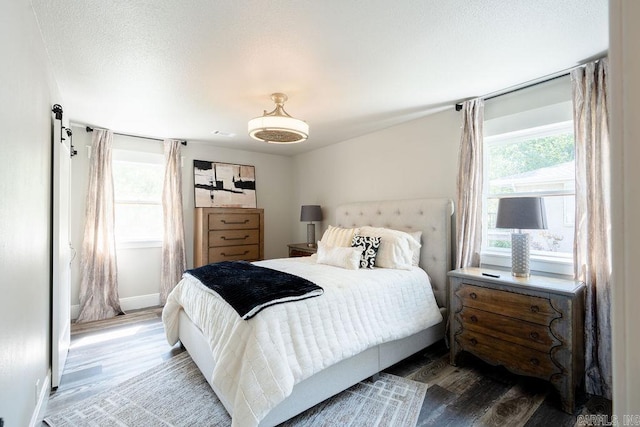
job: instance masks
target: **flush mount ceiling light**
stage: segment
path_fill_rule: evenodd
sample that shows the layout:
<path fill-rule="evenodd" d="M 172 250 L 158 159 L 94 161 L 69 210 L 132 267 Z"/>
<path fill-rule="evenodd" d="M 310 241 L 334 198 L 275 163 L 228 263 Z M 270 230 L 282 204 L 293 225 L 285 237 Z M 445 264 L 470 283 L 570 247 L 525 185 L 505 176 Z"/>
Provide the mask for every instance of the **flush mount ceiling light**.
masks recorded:
<path fill-rule="evenodd" d="M 279 144 L 288 144 L 302 142 L 308 138 L 309 128 L 308 124 L 301 120 L 291 117 L 284 109 L 284 104 L 288 98 L 284 93 L 272 93 L 271 98 L 276 105 L 275 109 L 270 112 L 264 111 L 263 116 L 252 119 L 248 122 L 248 131 L 250 136 L 256 140 Z"/>

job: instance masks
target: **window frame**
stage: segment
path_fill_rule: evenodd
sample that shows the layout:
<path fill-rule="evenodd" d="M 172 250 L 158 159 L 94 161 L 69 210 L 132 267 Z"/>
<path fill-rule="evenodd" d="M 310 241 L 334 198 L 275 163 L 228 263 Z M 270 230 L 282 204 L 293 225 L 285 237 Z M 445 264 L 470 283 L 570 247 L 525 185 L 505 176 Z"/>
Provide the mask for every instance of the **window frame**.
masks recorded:
<path fill-rule="evenodd" d="M 569 131 L 573 133 L 573 120 L 568 120 L 555 123 L 518 130 L 489 136 L 483 138 L 483 177 L 482 200 L 482 241 L 480 253 L 481 264 L 506 268 L 511 268 L 511 250 L 507 248 L 496 248 L 488 247 L 488 200 L 508 196 L 563 197 L 563 210 L 566 203 L 566 196 L 575 196 L 575 187 L 571 189 L 524 192 L 501 193 L 489 194 L 488 163 L 489 165 L 489 145 L 504 142 L 505 144 L 522 142 L 536 138 L 542 138 L 559 134 Z M 549 255 L 553 252 L 532 250 L 530 260 L 532 271 L 543 273 L 573 276 L 573 254 L 564 252 L 557 255 Z M 563 211 L 563 222 L 567 215 Z"/>
<path fill-rule="evenodd" d="M 163 154 L 144 151 L 138 151 L 115 148 L 112 151 L 112 163 L 121 162 L 137 163 L 159 165 L 165 168 L 165 160 Z M 163 241 L 163 230 L 158 237 L 152 238 L 140 238 L 122 239 L 115 235 L 116 245 L 117 249 L 147 248 L 161 248 Z M 155 201 L 131 199 L 118 199 L 117 192 L 114 185 L 114 215 L 116 210 L 117 205 L 148 205 L 159 206 L 162 213 L 162 201 L 161 197 L 157 202 Z M 118 218 L 115 218 L 116 223 Z"/>

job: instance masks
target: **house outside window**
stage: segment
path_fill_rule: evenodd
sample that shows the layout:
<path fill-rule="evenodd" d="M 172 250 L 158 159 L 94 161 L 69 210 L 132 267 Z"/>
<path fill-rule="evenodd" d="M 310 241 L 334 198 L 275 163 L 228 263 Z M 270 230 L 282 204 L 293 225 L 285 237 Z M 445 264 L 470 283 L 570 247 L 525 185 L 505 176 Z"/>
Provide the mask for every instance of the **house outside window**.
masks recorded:
<path fill-rule="evenodd" d="M 158 247 L 162 245 L 163 231 L 162 192 L 164 177 L 164 158 L 162 154 L 113 149 L 113 169 L 115 214 L 115 233 L 117 245 L 121 247 Z"/>

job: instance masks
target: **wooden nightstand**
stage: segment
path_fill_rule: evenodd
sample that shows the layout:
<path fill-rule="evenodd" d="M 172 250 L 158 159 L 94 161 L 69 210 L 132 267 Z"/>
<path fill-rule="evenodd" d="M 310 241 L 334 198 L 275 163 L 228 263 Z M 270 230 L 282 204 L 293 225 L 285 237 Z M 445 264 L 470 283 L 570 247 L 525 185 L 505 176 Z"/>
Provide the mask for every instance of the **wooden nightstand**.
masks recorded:
<path fill-rule="evenodd" d="M 310 247 L 305 243 L 297 243 L 293 244 L 288 244 L 289 252 L 289 257 L 304 257 L 309 256 L 317 252 L 317 246 Z"/>
<path fill-rule="evenodd" d="M 535 377 L 550 381 L 559 392 L 563 411 L 573 414 L 575 407 L 575 390 L 583 382 L 584 360 L 583 329 L 584 325 L 584 285 L 578 281 L 558 279 L 540 276 L 525 278 L 513 278 L 510 272 L 473 268 L 464 268 L 450 272 L 450 362 L 455 365 L 458 354 L 462 351 L 466 351 L 493 365 L 502 365 L 513 373 Z M 501 276 L 497 277 L 484 276 L 482 272 Z"/>

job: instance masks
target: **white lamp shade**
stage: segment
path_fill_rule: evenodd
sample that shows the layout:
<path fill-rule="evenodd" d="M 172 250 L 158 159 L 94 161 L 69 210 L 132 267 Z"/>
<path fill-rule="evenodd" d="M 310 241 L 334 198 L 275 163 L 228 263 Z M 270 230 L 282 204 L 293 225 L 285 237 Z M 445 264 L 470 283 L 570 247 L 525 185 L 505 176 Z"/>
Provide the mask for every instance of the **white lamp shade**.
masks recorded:
<path fill-rule="evenodd" d="M 261 116 L 250 120 L 248 123 L 248 131 L 250 136 L 257 140 L 272 143 L 285 144 L 301 142 L 308 138 L 309 131 L 309 127 L 307 123 L 301 120 L 285 116 Z"/>

